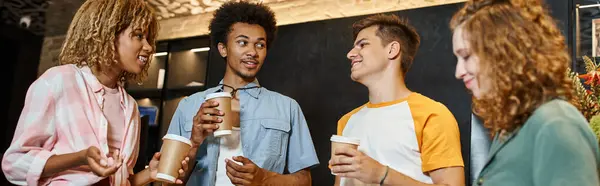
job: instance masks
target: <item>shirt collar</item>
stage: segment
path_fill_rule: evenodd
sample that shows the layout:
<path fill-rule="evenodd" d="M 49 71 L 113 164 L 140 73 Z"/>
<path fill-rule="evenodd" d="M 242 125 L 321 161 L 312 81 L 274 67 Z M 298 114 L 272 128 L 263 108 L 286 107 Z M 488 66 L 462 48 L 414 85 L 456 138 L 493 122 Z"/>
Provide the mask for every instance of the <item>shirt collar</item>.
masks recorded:
<path fill-rule="evenodd" d="M 104 94 L 104 85 L 102 85 L 95 75 L 94 75 L 91 70 L 88 66 L 84 66 L 80 68 L 83 73 L 84 81 L 89 84 L 91 88 L 94 93 L 99 93 Z M 128 100 L 126 99 L 124 93 L 125 91 L 119 82 L 116 87 L 119 91 L 120 102 L 122 106 L 128 104 Z"/>
<path fill-rule="evenodd" d="M 103 90 L 104 89 L 103 86 L 92 72 L 90 68 L 88 66 L 84 66 L 80 68 L 83 73 L 84 80 L 88 83 L 94 92 L 95 93 L 97 93 Z"/>

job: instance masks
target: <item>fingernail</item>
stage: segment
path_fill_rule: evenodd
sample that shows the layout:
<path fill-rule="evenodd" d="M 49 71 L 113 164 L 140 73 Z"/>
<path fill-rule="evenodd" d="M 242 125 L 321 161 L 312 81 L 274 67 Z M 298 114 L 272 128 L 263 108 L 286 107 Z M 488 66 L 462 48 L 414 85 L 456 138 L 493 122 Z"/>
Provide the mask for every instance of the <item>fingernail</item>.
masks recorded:
<path fill-rule="evenodd" d="M 103 159 L 100 161 L 100 165 L 103 166 L 107 166 L 107 161 Z"/>

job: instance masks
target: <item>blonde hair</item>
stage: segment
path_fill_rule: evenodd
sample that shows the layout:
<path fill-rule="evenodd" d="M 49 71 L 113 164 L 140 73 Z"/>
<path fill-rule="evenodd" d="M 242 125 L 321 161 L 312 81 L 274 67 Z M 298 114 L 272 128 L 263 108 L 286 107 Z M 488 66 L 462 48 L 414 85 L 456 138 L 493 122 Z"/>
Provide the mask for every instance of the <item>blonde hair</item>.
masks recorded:
<path fill-rule="evenodd" d="M 558 29 L 554 21 L 543 6 L 541 0 L 471 0 L 452 18 L 451 25 L 453 30 L 459 26 L 465 31 L 468 42 L 472 48 L 474 54 L 480 58 L 480 71 L 479 76 L 484 76 L 490 79 L 490 91 L 478 99 L 474 99 L 474 112 L 483 118 L 485 127 L 491 129 L 492 134 L 504 130 L 510 132 L 523 125 L 537 107 L 550 100 L 557 98 L 561 98 L 572 101 L 573 96 L 572 85 L 566 73 L 571 61 L 567 49 L 564 37 Z"/>
<path fill-rule="evenodd" d="M 69 27 L 59 58 L 60 64 L 75 64 L 79 66 L 88 66 L 100 71 L 111 68 L 118 63 L 118 55 L 115 45 L 119 35 L 129 27 L 134 30 L 138 29 L 149 34 L 146 39 L 153 49 L 155 48 L 155 41 L 158 29 L 158 24 L 156 16 L 153 9 L 145 2 L 141 0 L 87 0 L 79 9 L 76 13 Z M 152 58 L 150 57 L 141 74 L 136 74 L 124 72 L 120 75 L 120 79 L 127 81 L 129 80 L 138 82 L 142 82 L 147 75 L 147 71 Z"/>

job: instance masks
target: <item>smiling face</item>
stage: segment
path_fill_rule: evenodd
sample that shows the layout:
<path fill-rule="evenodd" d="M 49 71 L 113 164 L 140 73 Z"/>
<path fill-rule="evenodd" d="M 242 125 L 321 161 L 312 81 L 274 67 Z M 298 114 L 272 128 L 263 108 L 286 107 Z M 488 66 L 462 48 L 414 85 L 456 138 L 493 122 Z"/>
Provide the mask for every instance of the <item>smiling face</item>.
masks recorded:
<path fill-rule="evenodd" d="M 457 58 L 456 72 L 455 73 L 456 78 L 462 80 L 467 88 L 472 92 L 474 97 L 480 99 L 489 89 L 489 83 L 485 83 L 487 78 L 482 72 L 481 74 L 480 65 L 481 62 L 479 57 L 474 53 L 471 47 L 467 38 L 467 34 L 466 34 L 463 29 L 461 25 L 455 29 L 453 36 L 453 49 L 454 53 Z"/>
<path fill-rule="evenodd" d="M 267 52 L 267 37 L 264 29 L 258 24 L 236 23 L 231 26 L 231 30 L 227 37 L 227 44 L 219 43 L 218 48 L 221 55 L 226 58 L 227 64 L 227 71 L 229 71 L 244 79 L 254 79 L 262 66 Z"/>
<path fill-rule="evenodd" d="M 134 74 L 138 74 L 142 72 L 147 64 L 149 56 L 153 51 L 153 47 L 148 43 L 147 39 L 147 33 L 144 33 L 140 30 L 134 30 L 130 27 L 119 34 L 116 44 L 119 62 L 117 67 L 123 71 L 128 72 Z"/>
<path fill-rule="evenodd" d="M 351 62 L 351 76 L 352 80 L 359 82 L 363 82 L 367 79 L 383 71 L 387 66 L 389 60 L 388 59 L 387 47 L 382 44 L 381 38 L 376 35 L 378 26 L 371 26 L 360 31 L 356 38 L 354 43 L 354 47 L 348 52 L 347 57 Z"/>

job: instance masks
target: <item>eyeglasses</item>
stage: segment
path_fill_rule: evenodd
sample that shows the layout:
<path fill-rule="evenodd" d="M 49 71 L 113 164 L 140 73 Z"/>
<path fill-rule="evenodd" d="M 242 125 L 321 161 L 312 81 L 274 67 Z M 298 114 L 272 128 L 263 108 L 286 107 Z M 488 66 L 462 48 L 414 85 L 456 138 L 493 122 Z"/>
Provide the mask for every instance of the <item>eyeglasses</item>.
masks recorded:
<path fill-rule="evenodd" d="M 237 89 L 231 86 L 224 84 L 218 84 L 222 87 L 216 92 L 224 92 L 224 89 L 225 87 L 230 88 L 232 89 L 231 93 L 232 99 L 237 99 L 237 91 L 241 90 L 245 90 L 257 88 L 261 88 L 258 86 L 247 87 L 241 88 L 237 88 Z"/>

